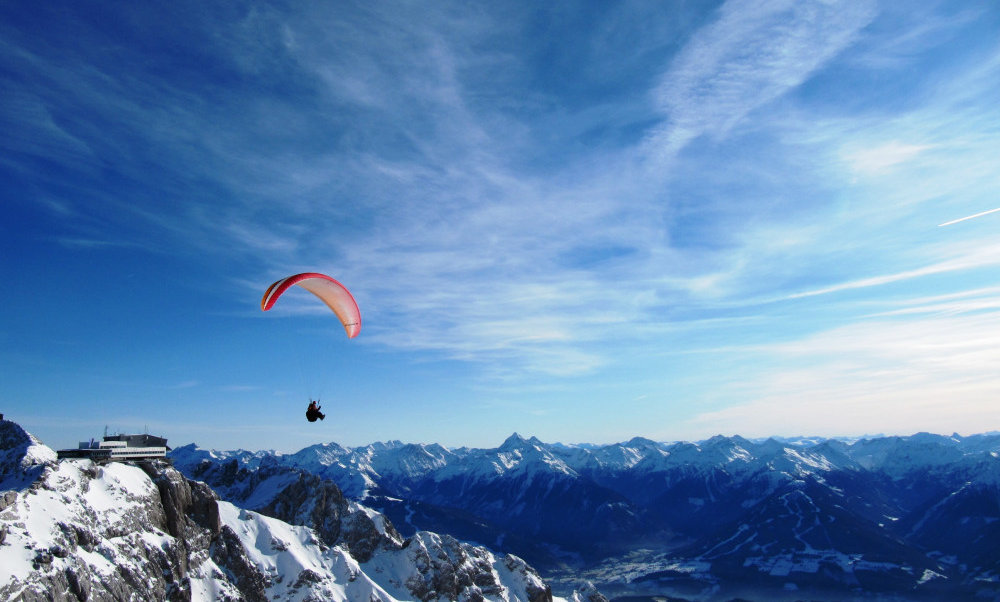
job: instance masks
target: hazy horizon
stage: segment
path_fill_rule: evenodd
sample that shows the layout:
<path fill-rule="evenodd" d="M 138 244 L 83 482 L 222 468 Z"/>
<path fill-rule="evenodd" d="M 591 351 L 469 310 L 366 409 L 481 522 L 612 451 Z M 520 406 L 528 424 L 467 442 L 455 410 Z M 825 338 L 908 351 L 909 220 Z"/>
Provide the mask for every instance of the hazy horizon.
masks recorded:
<path fill-rule="evenodd" d="M 512 437 L 520 437 L 525 440 L 537 439 L 545 445 L 572 447 L 605 447 L 628 443 L 637 438 L 650 440 L 657 444 L 668 445 L 683 443 L 702 444 L 716 437 L 733 438 L 742 438 L 756 444 L 771 439 L 782 441 L 795 445 L 802 441 L 821 440 L 835 440 L 853 443 L 863 440 L 870 440 L 895 437 L 908 438 L 926 434 L 948 438 L 958 436 L 963 439 L 1000 435 L 1000 430 L 965 433 L 945 433 L 926 431 L 907 433 L 868 433 L 853 435 L 820 436 L 816 435 L 788 435 L 774 434 L 765 436 L 751 437 L 744 436 L 739 433 L 721 433 L 698 439 L 658 440 L 639 435 L 616 441 L 547 441 L 530 433 L 513 432 L 492 444 L 480 445 L 444 445 L 436 441 L 411 441 L 396 439 L 387 439 L 352 445 L 345 445 L 335 440 L 317 441 L 295 448 L 283 449 L 248 447 L 225 448 L 201 444 L 194 440 L 179 443 L 168 439 L 168 446 L 173 449 L 193 445 L 202 450 L 224 452 L 242 451 L 251 452 L 273 452 L 285 455 L 293 454 L 313 446 L 334 444 L 349 449 L 360 449 L 381 444 L 421 445 L 425 446 L 440 445 L 448 450 L 467 449 L 497 449 Z M 54 445 L 42 440 L 43 444 L 55 450 L 76 448 L 80 442 L 88 441 L 91 437 L 84 437 L 63 445 Z M 146 429 L 139 431 L 116 429 L 108 427 L 107 435 L 147 433 L 153 435 L 160 434 Z M 104 434 L 103 428 L 100 433 L 92 437 L 98 441 Z M 11 416 L 5 416 L 6 420 L 17 423 Z M 29 429 L 24 429 L 33 435 Z"/>

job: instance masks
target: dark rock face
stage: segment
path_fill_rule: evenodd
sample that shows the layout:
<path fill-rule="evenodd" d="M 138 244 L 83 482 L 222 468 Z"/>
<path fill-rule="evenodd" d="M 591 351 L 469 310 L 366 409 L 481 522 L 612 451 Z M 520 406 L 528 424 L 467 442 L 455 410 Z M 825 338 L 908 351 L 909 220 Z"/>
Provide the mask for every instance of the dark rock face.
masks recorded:
<path fill-rule="evenodd" d="M 192 503 L 186 514 L 199 526 L 207 530 L 214 537 L 219 535 L 222 527 L 218 504 L 218 497 L 212 489 L 202 482 L 196 481 L 187 481 L 191 489 L 192 495 Z"/>
<path fill-rule="evenodd" d="M 342 528 L 342 519 L 347 513 L 347 503 L 339 489 L 333 484 L 305 474 L 298 474 L 296 480 L 287 486 L 264 507 L 251 509 L 292 524 L 311 526 L 327 545 L 335 545 L 340 540 Z"/>
<path fill-rule="evenodd" d="M 211 557 L 220 566 L 226 570 L 229 581 L 233 583 L 247 602 L 268 602 L 266 590 L 270 583 L 270 579 L 259 570 L 248 557 L 237 535 L 228 527 L 222 527 L 217 537 L 213 540 L 210 550 Z"/>
<path fill-rule="evenodd" d="M 175 537 L 182 538 L 186 535 L 189 523 L 185 511 L 192 506 L 192 496 L 190 486 L 185 478 L 175 471 L 159 469 L 150 463 L 143 463 L 142 468 L 151 478 L 158 488 L 165 517 L 165 530 Z"/>
<path fill-rule="evenodd" d="M 142 467 L 157 486 L 166 519 L 165 530 L 175 537 L 184 538 L 188 535 L 192 525 L 207 530 L 212 538 L 219 535 L 221 527 L 218 505 L 218 497 L 204 482 L 190 481 L 177 471 L 162 464 L 143 463 Z"/>
<path fill-rule="evenodd" d="M 68 586 L 67 591 L 74 596 L 81 602 L 90 599 L 91 591 L 89 571 L 82 568 L 78 569 L 68 569 L 64 572 Z M 84 574 L 82 579 L 80 573 Z"/>
<path fill-rule="evenodd" d="M 341 541 L 347 547 L 353 557 L 360 562 L 367 562 L 377 550 L 398 550 L 402 548 L 403 539 L 388 520 L 383 517 L 373 517 L 363 510 L 351 507 L 342 522 Z"/>

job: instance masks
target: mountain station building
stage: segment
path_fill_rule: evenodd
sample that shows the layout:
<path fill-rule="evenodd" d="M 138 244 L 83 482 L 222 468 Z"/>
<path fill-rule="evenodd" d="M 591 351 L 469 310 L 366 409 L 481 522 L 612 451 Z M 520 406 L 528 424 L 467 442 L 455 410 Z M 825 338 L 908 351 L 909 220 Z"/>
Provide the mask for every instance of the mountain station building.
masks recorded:
<path fill-rule="evenodd" d="M 157 459 L 164 459 L 169 448 L 165 438 L 144 434 L 119 434 L 104 436 L 102 441 L 89 440 L 80 443 L 77 449 L 58 450 L 57 454 L 60 459 L 69 458 L 88 458 L 98 462 L 119 461 L 133 461 Z"/>

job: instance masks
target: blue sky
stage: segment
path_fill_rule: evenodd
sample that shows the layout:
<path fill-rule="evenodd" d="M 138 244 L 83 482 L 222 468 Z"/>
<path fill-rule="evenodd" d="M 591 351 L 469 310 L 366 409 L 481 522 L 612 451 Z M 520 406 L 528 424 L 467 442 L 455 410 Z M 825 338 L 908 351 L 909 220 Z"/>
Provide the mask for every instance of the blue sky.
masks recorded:
<path fill-rule="evenodd" d="M 251 3 L 9 2 L 0 6 L 0 241 L 4 312 L 0 321 L 0 410 L 56 448 L 103 432 L 147 430 L 202 447 L 294 450 L 323 440 L 356 446 L 388 439 L 491 448 L 513 431 L 551 441 L 696 440 L 719 433 L 749 436 L 980 432 L 1000 429 L 1000 212 L 953 222 L 1000 207 L 1000 11 L 996 3 L 804 1 L 560 3 L 370 2 Z M 324 271 L 351 288 L 364 315 L 362 334 L 350 341 L 330 312 L 304 291 L 284 296 L 270 313 L 260 312 L 260 297 L 271 281 L 301 271 Z M 321 396 L 328 419 L 306 424 L 302 413 L 309 397 Z"/>

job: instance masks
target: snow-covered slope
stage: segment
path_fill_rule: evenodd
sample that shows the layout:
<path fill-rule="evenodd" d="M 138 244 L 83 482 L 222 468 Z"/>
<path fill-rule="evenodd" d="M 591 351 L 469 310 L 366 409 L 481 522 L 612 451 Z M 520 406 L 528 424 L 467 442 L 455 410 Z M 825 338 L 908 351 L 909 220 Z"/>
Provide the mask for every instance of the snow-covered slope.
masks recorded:
<path fill-rule="evenodd" d="M 189 480 L 166 463 L 96 465 L 90 460 L 56 460 L 56 454 L 9 420 L 0 425 L 0 600 L 326 600 L 360 602 L 407 600 L 492 600 L 507 602 L 551 602 L 551 591 L 532 568 L 514 555 L 501 555 L 445 536 L 423 531 L 404 541 L 382 514 L 353 502 L 318 504 L 315 496 L 269 496 L 269 510 L 315 521 L 319 512 L 321 530 L 288 522 L 223 501 L 204 483 Z M 282 487 L 265 479 L 263 487 L 283 491 L 316 484 L 287 481 Z M 340 501 L 339 491 L 329 484 L 322 491 Z M 329 543 L 334 522 L 337 526 L 334 544 Z"/>

